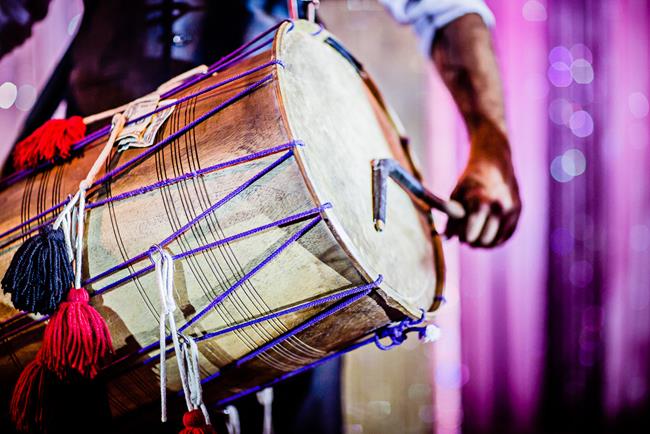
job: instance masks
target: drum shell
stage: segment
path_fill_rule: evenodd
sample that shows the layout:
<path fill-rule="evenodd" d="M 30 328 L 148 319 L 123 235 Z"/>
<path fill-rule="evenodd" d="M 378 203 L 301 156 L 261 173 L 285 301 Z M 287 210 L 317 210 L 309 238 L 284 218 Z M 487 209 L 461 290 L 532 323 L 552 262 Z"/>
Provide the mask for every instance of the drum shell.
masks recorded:
<path fill-rule="evenodd" d="M 270 73 L 273 80 L 211 117 L 88 197 L 90 201 L 112 196 L 182 174 L 298 139 L 288 117 L 278 76 L 280 66 L 274 65 L 178 106 L 158 137 L 166 137 Z M 337 220 L 336 207 L 323 213 L 323 220 L 254 276 L 190 331 L 197 335 L 327 294 L 371 282 L 379 273 L 365 267 L 349 236 Z M 142 252 L 183 225 L 283 154 L 278 153 L 169 187 L 88 211 L 84 276 L 92 276 Z M 330 317 L 207 386 L 205 400 L 210 403 L 314 361 L 396 318 L 417 315 L 417 306 L 406 304 L 396 289 L 387 286 Z M 215 212 L 168 247 L 173 254 L 324 204 L 309 174 L 304 155 L 311 144 L 305 143 L 306 147 Z M 308 221 L 273 229 L 176 263 L 177 321 L 180 325 L 259 262 Z M 113 336 L 118 360 L 157 340 L 160 296 L 152 272 L 91 299 L 93 304 L 107 321 Z M 75 190 L 95 160 L 104 142 L 98 139 L 77 158 L 12 185 L 0 194 L 0 233 L 58 203 Z M 199 344 L 202 375 L 208 375 L 322 311 L 323 307 L 316 307 Z M 109 380 L 109 393 L 114 416 L 124 415 L 158 399 L 158 368 L 155 359 L 156 349 L 109 368 L 104 374 Z M 12 385 L 23 366 L 35 356 L 42 334 L 42 325 L 35 325 L 4 339 L 0 345 L 0 383 Z M 180 93 L 179 98 L 273 60 L 279 50 L 276 46 Z M 368 100 L 377 115 L 377 124 L 396 156 L 405 161 L 398 144 L 398 138 L 378 102 L 370 96 Z M 143 152 L 134 149 L 119 154 L 114 150 L 104 172 Z M 0 249 L 0 270 L 3 274 L 20 239 Z M 5 293 L 0 304 L 0 322 L 17 314 Z M 172 356 L 168 366 L 170 392 L 181 390 Z M 126 275 L 124 271 L 87 287 L 94 291 Z M 2 335 L 33 320 L 30 315 L 1 328 Z M 11 387 L 2 387 L 1 400 L 7 400 Z M 428 235 L 426 221 L 422 220 L 420 234 Z M 130 270 L 150 264 L 147 259 Z M 360 200 L 370 200 L 368 190 Z M 432 289 L 424 298 L 432 297 Z"/>

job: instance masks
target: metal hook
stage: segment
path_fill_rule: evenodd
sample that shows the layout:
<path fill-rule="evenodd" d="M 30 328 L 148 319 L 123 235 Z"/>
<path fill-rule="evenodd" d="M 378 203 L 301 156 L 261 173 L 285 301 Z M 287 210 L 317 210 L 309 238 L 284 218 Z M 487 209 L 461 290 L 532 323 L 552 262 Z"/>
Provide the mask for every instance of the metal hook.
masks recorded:
<path fill-rule="evenodd" d="M 461 218 L 466 214 L 461 204 L 452 200 L 447 201 L 437 196 L 424 187 L 420 181 L 397 162 L 393 159 L 377 159 L 372 161 L 373 216 L 375 228 L 378 232 L 382 231 L 385 225 L 386 219 L 387 195 L 387 179 L 390 177 L 403 189 L 426 204 L 431 209 L 435 209 L 444 213 L 453 218 Z"/>

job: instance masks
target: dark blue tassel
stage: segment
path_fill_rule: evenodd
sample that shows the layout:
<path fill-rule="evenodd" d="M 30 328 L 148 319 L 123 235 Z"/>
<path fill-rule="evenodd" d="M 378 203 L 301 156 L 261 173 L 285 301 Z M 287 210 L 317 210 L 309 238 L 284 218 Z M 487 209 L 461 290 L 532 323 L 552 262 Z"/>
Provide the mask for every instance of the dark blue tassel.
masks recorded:
<path fill-rule="evenodd" d="M 18 250 L 14 256 L 1 282 L 2 288 L 6 293 L 11 293 L 11 299 L 15 308 L 25 311 L 43 314 L 49 314 L 56 310 L 59 305 L 65 298 L 71 287 L 74 277 L 72 266 L 69 259 L 62 229 L 55 230 L 49 225 L 40 230 L 38 234 L 28 239 Z"/>

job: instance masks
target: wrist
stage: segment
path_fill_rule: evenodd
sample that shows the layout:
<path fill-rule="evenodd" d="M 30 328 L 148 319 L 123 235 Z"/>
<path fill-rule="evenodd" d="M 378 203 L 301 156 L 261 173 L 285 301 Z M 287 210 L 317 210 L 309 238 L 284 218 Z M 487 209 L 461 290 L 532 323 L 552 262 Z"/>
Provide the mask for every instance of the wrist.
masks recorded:
<path fill-rule="evenodd" d="M 469 158 L 469 162 L 491 162 L 504 169 L 511 167 L 511 151 L 509 141 L 505 127 L 505 122 L 498 123 L 494 121 L 484 119 L 482 121 L 475 123 L 469 132 L 471 146 Z"/>

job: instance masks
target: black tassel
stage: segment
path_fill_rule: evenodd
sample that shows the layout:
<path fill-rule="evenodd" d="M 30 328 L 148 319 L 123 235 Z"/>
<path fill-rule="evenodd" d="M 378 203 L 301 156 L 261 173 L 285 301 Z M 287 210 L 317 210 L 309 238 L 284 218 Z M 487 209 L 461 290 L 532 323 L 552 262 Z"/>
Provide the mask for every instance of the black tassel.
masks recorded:
<path fill-rule="evenodd" d="M 42 228 L 38 234 L 28 239 L 18 250 L 14 256 L 1 282 L 2 288 L 6 293 L 11 293 L 11 299 L 14 306 L 18 309 L 30 312 L 44 314 L 52 313 L 65 298 L 71 287 L 74 277 L 72 266 L 69 259 L 62 229 L 55 230 L 49 225 Z"/>

